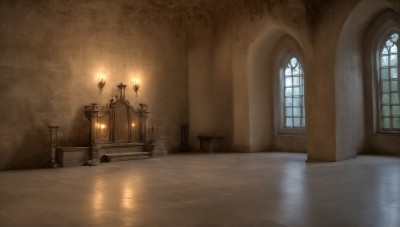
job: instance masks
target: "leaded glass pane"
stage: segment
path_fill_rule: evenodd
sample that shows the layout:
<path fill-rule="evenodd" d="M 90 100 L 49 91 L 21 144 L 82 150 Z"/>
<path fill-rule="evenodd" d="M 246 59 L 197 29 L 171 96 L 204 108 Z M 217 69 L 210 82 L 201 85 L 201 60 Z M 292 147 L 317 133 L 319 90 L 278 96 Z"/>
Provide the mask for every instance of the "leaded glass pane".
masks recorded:
<path fill-rule="evenodd" d="M 292 88 L 285 88 L 285 96 L 287 97 L 291 97 L 292 95 Z"/>
<path fill-rule="evenodd" d="M 286 116 L 288 117 L 292 117 L 293 116 L 292 112 L 292 108 L 286 108 Z"/>
<path fill-rule="evenodd" d="M 391 91 L 398 91 L 398 81 L 391 81 Z"/>
<path fill-rule="evenodd" d="M 389 77 L 388 73 L 388 69 L 386 68 L 382 68 L 381 71 L 381 79 L 388 79 Z"/>
<path fill-rule="evenodd" d="M 301 108 L 293 108 L 293 115 L 294 117 L 298 117 L 302 116 L 300 115 L 301 111 L 300 112 Z"/>
<path fill-rule="evenodd" d="M 393 128 L 396 129 L 400 129 L 400 118 L 393 118 Z"/>
<path fill-rule="evenodd" d="M 389 101 L 389 97 L 390 99 L 389 94 L 383 94 L 382 97 L 382 104 L 389 104 L 390 100 Z"/>
<path fill-rule="evenodd" d="M 297 107 L 301 106 L 301 99 L 299 98 L 293 98 L 293 106 Z"/>
<path fill-rule="evenodd" d="M 397 53 L 397 46 L 395 45 L 393 45 L 390 50 L 391 53 Z"/>
<path fill-rule="evenodd" d="M 296 127 L 300 127 L 301 126 L 300 122 L 300 118 L 294 118 L 293 121 L 294 119 L 293 124 L 293 126 Z"/>
<path fill-rule="evenodd" d="M 392 115 L 395 116 L 400 116 L 400 106 L 395 105 L 397 106 L 392 106 Z"/>
<path fill-rule="evenodd" d="M 293 95 L 295 96 L 299 96 L 300 94 L 300 88 L 298 87 L 294 88 L 293 89 Z"/>
<path fill-rule="evenodd" d="M 388 116 L 386 117 L 390 116 L 390 106 L 383 106 L 382 109 L 382 115 L 384 116 Z"/>
<path fill-rule="evenodd" d="M 287 67 L 285 70 L 285 76 L 288 77 L 291 75 L 292 71 L 290 67 Z"/>
<path fill-rule="evenodd" d="M 303 80 L 303 74 L 301 66 L 297 58 L 293 57 L 289 61 L 285 67 L 284 84 L 284 92 L 285 96 L 284 101 L 285 110 L 284 108 L 285 127 L 289 128 L 298 127 L 304 127 L 305 118 L 304 110 Z"/>
<path fill-rule="evenodd" d="M 285 87 L 289 87 L 293 85 L 292 82 L 292 78 L 288 77 L 290 78 L 286 78 L 285 81 Z"/>
<path fill-rule="evenodd" d="M 285 98 L 285 106 L 293 106 L 293 101 L 292 100 L 294 99 L 290 98 Z"/>
<path fill-rule="evenodd" d="M 388 66 L 388 56 L 382 56 L 381 62 L 381 66 L 386 67 L 384 66 Z"/>
<path fill-rule="evenodd" d="M 398 76 L 399 61 L 398 57 L 399 57 L 398 47 L 400 42 L 398 33 L 392 33 L 387 39 L 382 42 L 382 47 L 379 62 L 380 62 L 379 79 L 379 96 L 380 104 L 380 120 L 381 126 L 383 130 L 392 131 L 400 131 L 400 113 L 399 90 L 399 74 Z"/>
<path fill-rule="evenodd" d="M 293 85 L 300 85 L 300 78 L 298 77 L 293 77 Z"/>
<path fill-rule="evenodd" d="M 290 127 L 289 128 L 293 127 L 293 119 L 291 118 L 287 118 L 286 121 L 286 127 Z"/>
<path fill-rule="evenodd" d="M 391 68 L 390 72 L 391 74 L 391 78 L 395 79 L 398 78 L 398 69 L 396 68 Z"/>
<path fill-rule="evenodd" d="M 390 128 L 390 118 L 383 118 L 383 128 Z"/>
<path fill-rule="evenodd" d="M 395 43 L 399 40 L 398 39 L 399 35 L 396 33 L 395 33 L 391 35 L 391 41 Z"/>
<path fill-rule="evenodd" d="M 290 63 L 293 68 L 297 67 L 298 66 L 298 62 L 297 58 L 293 58 L 295 57 L 291 58 Z"/>
<path fill-rule="evenodd" d="M 294 68 L 293 71 L 293 75 L 297 75 L 296 76 L 300 74 L 300 70 L 298 66 Z"/>
<path fill-rule="evenodd" d="M 396 67 L 397 65 L 397 55 L 392 55 L 394 54 L 390 55 L 390 66 L 392 66 Z"/>
<path fill-rule="evenodd" d="M 381 86 L 382 92 L 389 92 L 389 81 L 382 81 L 382 88 Z"/>
<path fill-rule="evenodd" d="M 392 97 L 391 102 L 393 104 L 399 104 L 399 93 L 397 92 L 395 92 L 390 95 L 392 96 L 391 99 Z"/>

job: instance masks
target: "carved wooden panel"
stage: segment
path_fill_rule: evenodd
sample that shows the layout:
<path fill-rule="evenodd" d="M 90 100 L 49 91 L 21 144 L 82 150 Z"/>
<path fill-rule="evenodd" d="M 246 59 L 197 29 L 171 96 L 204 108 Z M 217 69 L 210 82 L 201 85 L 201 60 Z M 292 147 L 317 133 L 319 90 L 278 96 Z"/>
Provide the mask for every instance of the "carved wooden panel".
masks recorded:
<path fill-rule="evenodd" d="M 120 94 L 112 98 L 107 105 L 99 109 L 98 104 L 94 103 L 90 105 L 85 106 L 85 115 L 91 122 L 91 144 L 95 147 L 96 143 L 104 144 L 123 143 L 146 143 L 148 140 L 148 134 L 147 117 L 148 113 L 146 104 L 141 103 L 137 109 L 133 108 L 125 97 L 125 89 L 126 85 L 119 84 L 118 87 Z"/>
<path fill-rule="evenodd" d="M 109 143 L 110 141 L 110 133 L 111 129 L 110 124 L 110 118 L 109 113 L 107 113 L 102 116 L 99 116 L 96 123 L 96 141 L 100 142 L 101 143 Z"/>
<path fill-rule="evenodd" d="M 123 102 L 119 102 L 115 105 L 114 112 L 114 142 L 129 142 L 130 137 L 129 134 L 129 122 L 130 124 L 129 117 L 129 106 L 125 105 Z"/>

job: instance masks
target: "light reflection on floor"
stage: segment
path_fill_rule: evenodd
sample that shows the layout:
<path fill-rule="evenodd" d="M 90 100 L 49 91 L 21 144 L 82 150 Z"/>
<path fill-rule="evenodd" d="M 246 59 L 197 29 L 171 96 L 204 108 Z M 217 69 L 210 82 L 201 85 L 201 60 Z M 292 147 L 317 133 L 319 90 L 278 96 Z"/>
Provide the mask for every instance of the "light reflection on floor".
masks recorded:
<path fill-rule="evenodd" d="M 110 210 L 114 211 L 119 216 L 123 217 L 125 223 L 130 224 L 134 223 L 136 204 L 137 202 L 137 193 L 141 191 L 141 180 L 142 176 L 137 175 L 135 176 L 127 176 L 119 178 L 116 183 L 107 183 L 105 178 L 99 176 L 94 178 L 93 193 L 92 191 L 93 197 L 90 201 L 92 204 L 93 212 L 89 212 L 92 217 L 92 223 L 97 224 L 101 224 L 103 219 L 110 213 Z"/>
<path fill-rule="evenodd" d="M 22 171 L 4 171 L 0 173 L 0 226 L 169 226 L 359 226 L 400 226 L 400 157 L 361 156 L 340 163 L 321 163 L 315 164 L 305 163 L 305 154 L 271 153 L 237 154 L 230 153 L 218 154 L 172 155 L 158 158 L 110 163 L 95 167 L 79 167 Z"/>

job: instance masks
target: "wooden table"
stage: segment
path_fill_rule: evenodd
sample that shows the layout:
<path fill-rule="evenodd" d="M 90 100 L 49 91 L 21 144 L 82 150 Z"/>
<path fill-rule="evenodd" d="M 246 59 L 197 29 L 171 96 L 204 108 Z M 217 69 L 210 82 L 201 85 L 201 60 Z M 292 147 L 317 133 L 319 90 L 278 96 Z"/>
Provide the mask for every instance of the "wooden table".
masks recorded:
<path fill-rule="evenodd" d="M 204 150 L 203 149 L 204 142 L 208 142 L 209 144 L 209 153 L 213 153 L 213 142 L 216 140 L 222 139 L 222 136 L 219 136 L 211 134 L 202 134 L 204 135 L 199 135 L 197 138 L 199 139 L 200 145 L 200 151 Z"/>

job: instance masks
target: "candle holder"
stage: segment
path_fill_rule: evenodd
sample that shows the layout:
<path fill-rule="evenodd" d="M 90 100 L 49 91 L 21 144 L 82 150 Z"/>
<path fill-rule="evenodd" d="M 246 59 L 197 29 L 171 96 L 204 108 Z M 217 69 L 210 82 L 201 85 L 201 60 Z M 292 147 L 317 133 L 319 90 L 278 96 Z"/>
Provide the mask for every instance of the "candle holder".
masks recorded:
<path fill-rule="evenodd" d="M 98 83 L 98 87 L 101 89 L 103 89 L 106 83 L 102 77 Z"/>
<path fill-rule="evenodd" d="M 137 93 L 139 92 L 140 87 L 140 83 L 137 81 L 135 81 L 133 87 L 133 89 L 137 97 Z"/>

